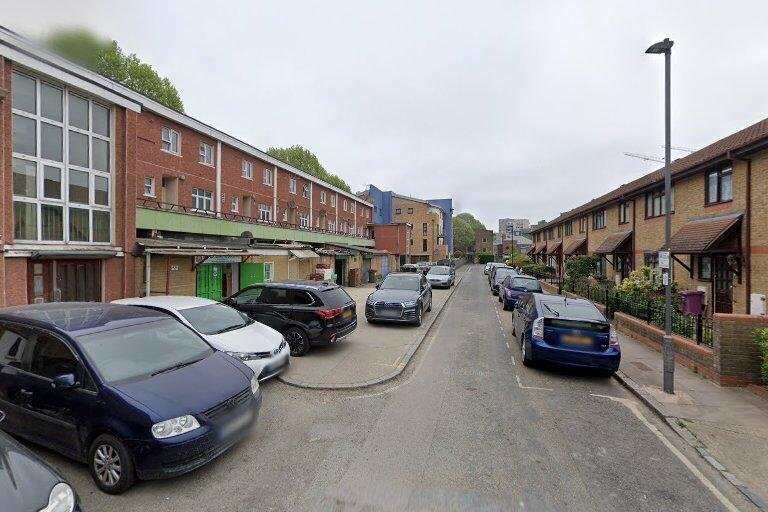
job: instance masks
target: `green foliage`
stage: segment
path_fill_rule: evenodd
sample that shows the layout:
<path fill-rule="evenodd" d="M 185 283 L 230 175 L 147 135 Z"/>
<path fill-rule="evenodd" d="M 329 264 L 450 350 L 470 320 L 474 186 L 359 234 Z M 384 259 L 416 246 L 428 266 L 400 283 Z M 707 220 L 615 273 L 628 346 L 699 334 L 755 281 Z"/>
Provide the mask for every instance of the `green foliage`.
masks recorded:
<path fill-rule="evenodd" d="M 271 147 L 266 151 L 269 155 L 306 172 L 321 180 L 345 191 L 351 192 L 349 185 L 340 177 L 327 171 L 314 153 L 300 145 L 296 145 L 286 148 L 281 148 Z"/>
<path fill-rule="evenodd" d="M 763 380 L 768 385 L 768 328 L 761 328 L 754 331 L 755 340 L 761 353 L 762 360 L 761 365 L 761 372 Z"/>
<path fill-rule="evenodd" d="M 494 257 L 493 254 L 487 253 L 479 253 L 476 255 L 478 263 L 483 264 L 494 261 Z"/>
<path fill-rule="evenodd" d="M 485 229 L 485 226 L 470 213 L 462 213 L 453 217 L 453 231 L 454 247 L 461 251 L 466 251 L 470 246 L 474 245 L 475 239 L 475 231 L 479 229 Z"/>
<path fill-rule="evenodd" d="M 505 260 L 506 264 L 510 266 L 517 267 L 521 268 L 529 264 L 533 261 L 526 255 L 521 252 L 514 247 L 507 256 Z"/>
<path fill-rule="evenodd" d="M 521 267 L 524 274 L 533 276 L 540 279 L 555 276 L 556 270 L 552 267 L 544 264 L 538 263 L 530 263 Z"/>
<path fill-rule="evenodd" d="M 622 294 L 641 299 L 649 299 L 661 296 L 664 292 L 664 287 L 657 273 L 647 266 L 644 266 L 632 271 L 618 286 L 617 289 Z M 677 291 L 677 286 L 674 282 L 671 287 L 674 295 Z"/>
<path fill-rule="evenodd" d="M 591 276 L 596 276 L 598 257 L 590 255 L 577 255 L 565 260 L 565 269 L 566 281 L 565 279 L 566 288 L 571 289 L 578 285 L 583 283 Z"/>
<path fill-rule="evenodd" d="M 66 58 L 127 87 L 176 111 L 184 112 L 183 103 L 176 88 L 168 78 L 163 78 L 148 64 L 141 61 L 136 54 L 126 54 L 114 40 L 109 41 L 84 28 L 60 29 L 52 34 L 43 42 L 50 50 Z"/>

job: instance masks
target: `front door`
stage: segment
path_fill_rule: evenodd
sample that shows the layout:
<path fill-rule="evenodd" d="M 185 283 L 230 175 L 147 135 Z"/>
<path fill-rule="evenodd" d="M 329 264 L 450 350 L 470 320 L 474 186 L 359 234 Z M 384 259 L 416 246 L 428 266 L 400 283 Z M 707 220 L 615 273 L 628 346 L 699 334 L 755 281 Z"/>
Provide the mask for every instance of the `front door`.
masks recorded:
<path fill-rule="evenodd" d="M 370 282 L 371 258 L 363 258 L 362 263 L 362 283 L 366 283 Z"/>
<path fill-rule="evenodd" d="M 41 260 L 37 261 L 33 260 L 28 263 L 28 297 L 30 303 L 34 303 L 49 302 L 53 300 L 53 294 L 52 261 Z"/>
<path fill-rule="evenodd" d="M 53 294 L 53 301 L 102 301 L 101 280 L 101 260 L 55 260 L 54 264 L 56 269 L 56 276 Z"/>
<path fill-rule="evenodd" d="M 243 289 L 250 285 L 263 283 L 265 280 L 264 263 L 259 263 L 245 262 L 240 264 L 240 288 Z"/>
<path fill-rule="evenodd" d="M 197 296 L 200 297 L 218 301 L 222 299 L 222 288 L 223 270 L 221 264 L 203 264 L 198 267 L 197 272 Z"/>
<path fill-rule="evenodd" d="M 719 313 L 733 313 L 733 270 L 729 264 L 726 256 L 713 256 L 713 284 L 714 312 Z"/>
<path fill-rule="evenodd" d="M 338 258 L 334 260 L 335 262 L 334 270 L 336 275 L 336 283 L 340 285 L 344 285 L 344 259 Z"/>

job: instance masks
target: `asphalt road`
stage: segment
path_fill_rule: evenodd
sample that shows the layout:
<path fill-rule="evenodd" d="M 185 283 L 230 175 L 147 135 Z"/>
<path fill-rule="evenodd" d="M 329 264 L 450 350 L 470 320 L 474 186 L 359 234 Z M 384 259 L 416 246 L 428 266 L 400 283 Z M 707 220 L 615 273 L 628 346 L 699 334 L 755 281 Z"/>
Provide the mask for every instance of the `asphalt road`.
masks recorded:
<path fill-rule="evenodd" d="M 184 477 L 165 481 L 142 482 L 122 496 L 108 496 L 96 490 L 85 468 L 41 449 L 36 449 L 73 481 L 88 511 L 166 511 L 347 510 L 362 511 L 439 510 L 704 511 L 727 510 L 729 502 L 748 510 L 737 493 L 714 474 L 614 380 L 562 371 L 523 368 L 519 362 L 519 349 L 507 333 L 508 313 L 500 310 L 489 292 L 480 266 L 474 266 L 459 287 L 407 369 L 398 378 L 380 386 L 357 391 L 320 391 L 296 389 L 275 380 L 264 385 L 265 400 L 260 420 L 251 437 L 213 463 Z"/>

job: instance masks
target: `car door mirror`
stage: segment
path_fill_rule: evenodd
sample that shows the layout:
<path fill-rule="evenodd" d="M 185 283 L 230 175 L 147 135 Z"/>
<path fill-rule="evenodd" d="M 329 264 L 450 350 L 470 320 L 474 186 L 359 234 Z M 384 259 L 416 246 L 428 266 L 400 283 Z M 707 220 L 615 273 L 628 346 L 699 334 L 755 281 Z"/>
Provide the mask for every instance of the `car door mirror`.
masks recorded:
<path fill-rule="evenodd" d="M 53 378 L 52 383 L 52 387 L 56 390 L 65 390 L 74 388 L 78 386 L 75 374 L 69 373 L 59 375 Z"/>

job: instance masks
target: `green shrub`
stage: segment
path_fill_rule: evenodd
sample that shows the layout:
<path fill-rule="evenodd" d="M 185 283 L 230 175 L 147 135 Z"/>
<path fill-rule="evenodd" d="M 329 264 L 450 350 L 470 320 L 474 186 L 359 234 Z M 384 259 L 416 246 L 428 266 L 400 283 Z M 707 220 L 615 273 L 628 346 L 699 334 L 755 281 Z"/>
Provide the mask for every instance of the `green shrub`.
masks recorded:
<path fill-rule="evenodd" d="M 479 253 L 476 255 L 478 263 L 483 264 L 494 261 L 494 257 L 493 254 L 487 253 Z"/>
<path fill-rule="evenodd" d="M 756 342 L 760 350 L 762 357 L 761 370 L 763 381 L 768 385 L 768 328 L 756 329 L 754 333 Z"/>
<path fill-rule="evenodd" d="M 528 263 L 530 264 L 523 265 L 522 268 L 523 273 L 538 278 L 545 278 L 554 276 L 557 273 L 553 267 L 538 263 Z"/>

